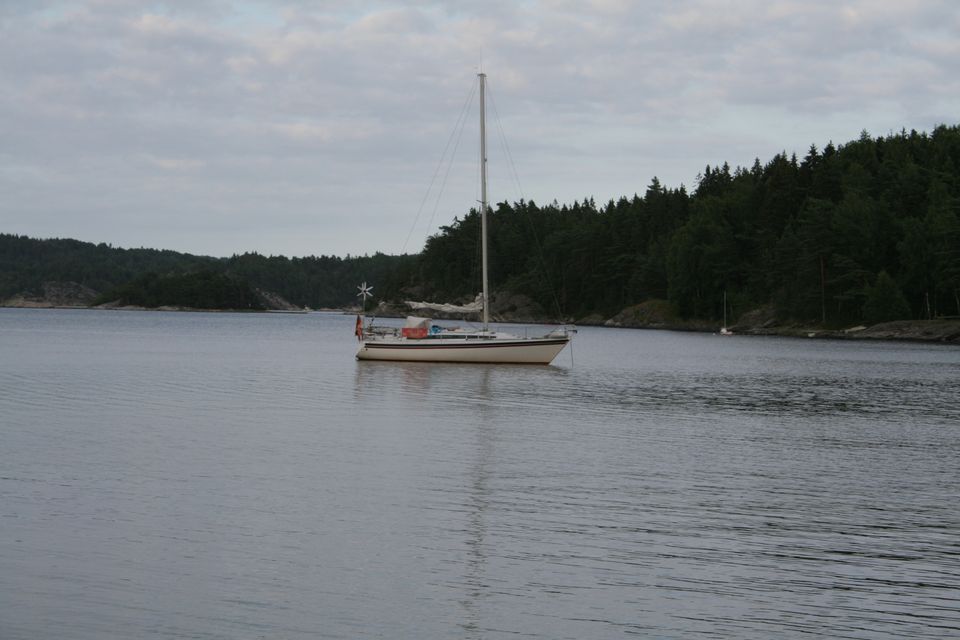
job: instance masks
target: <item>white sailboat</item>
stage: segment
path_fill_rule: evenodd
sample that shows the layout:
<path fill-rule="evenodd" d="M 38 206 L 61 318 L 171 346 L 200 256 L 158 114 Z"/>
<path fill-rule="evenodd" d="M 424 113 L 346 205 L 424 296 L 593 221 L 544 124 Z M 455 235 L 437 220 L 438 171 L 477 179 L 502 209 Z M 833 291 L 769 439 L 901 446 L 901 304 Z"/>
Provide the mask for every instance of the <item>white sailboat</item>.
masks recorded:
<path fill-rule="evenodd" d="M 435 362 L 543 364 L 549 364 L 571 340 L 572 331 L 562 327 L 540 337 L 522 337 L 494 330 L 489 327 L 487 224 L 488 206 L 486 176 L 485 86 L 486 74 L 479 73 L 480 124 L 482 291 L 475 304 L 457 307 L 450 305 L 432 305 L 428 303 L 416 303 L 415 308 L 449 311 L 482 312 L 482 328 L 478 330 L 449 329 L 433 325 L 430 318 L 408 317 L 404 328 L 364 326 L 360 317 L 357 324 L 357 336 L 361 344 L 356 356 L 360 360 L 412 361 Z"/>

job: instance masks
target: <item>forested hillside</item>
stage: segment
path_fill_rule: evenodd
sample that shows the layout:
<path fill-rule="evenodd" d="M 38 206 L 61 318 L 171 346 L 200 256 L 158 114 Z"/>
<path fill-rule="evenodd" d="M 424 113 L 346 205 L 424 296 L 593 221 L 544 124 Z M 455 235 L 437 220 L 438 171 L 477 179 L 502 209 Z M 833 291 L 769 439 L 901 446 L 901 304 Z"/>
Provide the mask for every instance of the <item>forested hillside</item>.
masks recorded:
<path fill-rule="evenodd" d="M 249 283 L 208 269 L 184 274 L 160 275 L 150 272 L 136 278 L 130 282 L 110 290 L 95 300 L 95 304 L 112 303 L 150 308 L 165 307 L 182 307 L 196 309 L 241 310 L 263 310 L 267 309 Z"/>
<path fill-rule="evenodd" d="M 783 153 L 747 168 L 706 167 L 692 192 L 662 185 L 655 177 L 643 193 L 598 205 L 590 198 L 572 204 L 500 203 L 490 215 L 491 286 L 496 291 L 526 294 L 555 316 L 581 318 L 594 313 L 606 317 L 646 300 L 668 300 L 683 318 L 720 319 L 725 291 L 731 316 L 760 307 L 772 308 L 781 319 L 833 326 L 897 319 L 960 316 L 960 127 L 942 125 L 929 134 L 911 131 L 874 139 L 865 132 L 856 141 L 810 149 L 803 158 Z M 441 300 L 472 299 L 479 288 L 479 214 L 473 210 L 429 238 L 423 252 L 415 256 L 314 257 L 294 258 L 248 254 L 214 258 L 147 249 L 121 249 L 70 240 L 40 240 L 0 234 L 0 299 L 41 288 L 45 281 L 74 281 L 103 293 L 131 282 L 158 284 L 148 274 L 163 276 L 200 272 L 221 273 L 234 282 L 277 293 L 298 306 L 339 307 L 355 304 L 356 285 L 363 280 L 373 284 L 377 300 L 412 298 Z"/>
<path fill-rule="evenodd" d="M 864 132 L 859 139 L 839 146 L 811 147 L 803 158 L 781 154 L 747 168 L 705 167 L 693 192 L 665 187 L 655 177 L 644 193 L 597 206 L 591 198 L 571 204 L 500 203 L 491 216 L 492 286 L 526 293 L 551 310 L 554 294 L 564 314 L 577 317 L 596 312 L 607 315 L 648 299 L 669 299 L 685 317 L 720 318 L 724 290 L 735 313 L 772 303 L 781 318 L 827 325 L 960 314 L 960 128 L 940 126 L 931 133 L 908 132 L 874 139 Z M 477 215 L 475 211 L 430 238 L 418 264 L 421 282 L 433 297 L 469 295 L 476 280 Z"/>
<path fill-rule="evenodd" d="M 34 293 L 42 290 L 44 282 L 53 281 L 77 282 L 102 294 L 114 294 L 133 304 L 143 304 L 144 300 L 166 304 L 176 304 L 173 300 L 181 293 L 184 300 L 208 308 L 222 308 L 225 282 L 205 275 L 216 273 L 230 276 L 237 283 L 277 293 L 298 307 L 343 307 L 355 303 L 356 285 L 364 279 L 377 284 L 376 291 L 390 294 L 390 286 L 398 287 L 412 258 L 379 255 L 359 257 L 322 257 L 290 258 L 247 253 L 226 258 L 216 258 L 150 249 L 126 249 L 65 239 L 40 240 L 0 233 L 0 300 L 22 293 Z M 197 283 L 218 285 L 198 290 L 210 292 L 215 299 L 202 300 L 197 297 Z M 241 300 L 245 309 L 249 302 L 235 292 L 225 299 Z M 193 273 L 195 278 L 181 280 L 174 276 Z"/>
<path fill-rule="evenodd" d="M 216 263 L 215 259 L 174 252 L 149 249 L 119 249 L 103 243 L 95 244 L 68 239 L 40 240 L 8 234 L 0 234 L 0 300 L 18 293 L 40 291 L 45 281 L 68 281 L 77 282 L 100 292 L 127 282 L 147 272 L 162 273 L 187 271 L 206 267 Z"/>

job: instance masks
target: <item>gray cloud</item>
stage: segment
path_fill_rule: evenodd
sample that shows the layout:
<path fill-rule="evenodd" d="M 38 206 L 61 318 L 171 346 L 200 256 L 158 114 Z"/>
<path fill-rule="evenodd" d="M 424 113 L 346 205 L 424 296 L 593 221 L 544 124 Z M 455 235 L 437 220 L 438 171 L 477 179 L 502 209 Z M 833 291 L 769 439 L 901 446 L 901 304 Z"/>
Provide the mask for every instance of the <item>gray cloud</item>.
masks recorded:
<path fill-rule="evenodd" d="M 706 163 L 748 164 L 782 150 L 804 152 L 809 144 L 852 139 L 864 128 L 874 134 L 956 121 L 960 99 L 960 13 L 952 2 L 631 2 L 618 0 L 510 2 L 231 2 L 215 0 L 144 3 L 120 0 L 0 4 L 0 111 L 4 143 L 0 149 L 0 230 L 42 236 L 68 236 L 129 246 L 155 246 L 219 255 L 248 250 L 296 255 L 399 251 L 482 58 L 525 195 L 540 201 L 595 197 L 599 200 L 642 192 L 655 174 L 668 185 L 690 184 Z M 475 200 L 475 133 L 469 130 L 434 227 L 463 212 Z M 492 186 L 496 199 L 516 199 L 521 195 L 494 148 Z"/>

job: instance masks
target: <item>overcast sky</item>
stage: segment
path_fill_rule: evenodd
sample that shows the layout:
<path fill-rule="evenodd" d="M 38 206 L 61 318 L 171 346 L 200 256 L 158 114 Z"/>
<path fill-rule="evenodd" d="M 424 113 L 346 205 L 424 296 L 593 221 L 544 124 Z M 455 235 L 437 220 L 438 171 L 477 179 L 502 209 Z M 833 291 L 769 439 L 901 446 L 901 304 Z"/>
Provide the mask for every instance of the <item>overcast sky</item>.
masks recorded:
<path fill-rule="evenodd" d="M 849 142 L 865 129 L 873 136 L 960 122 L 960 3 L 950 0 L 777 1 L 773 0 L 641 2 L 603 0 L 350 2 L 184 0 L 167 2 L 0 0 L 0 232 L 162 248 L 223 257 L 246 251 L 293 256 L 416 252 L 427 235 L 476 204 L 477 107 L 473 106 L 440 200 L 423 202 L 432 181 L 435 194 L 448 169 L 439 163 L 483 62 L 495 106 L 490 123 L 491 200 L 571 201 L 592 195 L 599 202 L 643 192 L 655 175 L 669 187 L 693 187 L 705 164 L 749 165 L 783 151 L 804 155 L 810 144 Z"/>

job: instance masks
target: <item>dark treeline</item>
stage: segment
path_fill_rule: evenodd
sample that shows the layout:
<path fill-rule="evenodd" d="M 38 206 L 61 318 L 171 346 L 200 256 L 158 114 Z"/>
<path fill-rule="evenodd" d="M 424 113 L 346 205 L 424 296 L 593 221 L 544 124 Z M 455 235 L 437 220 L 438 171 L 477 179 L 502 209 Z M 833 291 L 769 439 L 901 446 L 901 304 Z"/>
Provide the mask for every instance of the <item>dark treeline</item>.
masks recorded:
<path fill-rule="evenodd" d="M 873 139 L 865 131 L 859 139 L 839 146 L 811 147 L 803 158 L 779 154 L 764 165 L 758 159 L 751 168 L 705 167 L 694 192 L 662 186 L 655 177 L 644 193 L 597 206 L 591 198 L 570 205 L 498 204 L 491 217 L 491 287 L 526 293 L 549 309 L 559 306 L 564 314 L 579 317 L 596 312 L 607 315 L 648 299 L 668 299 L 684 317 L 720 318 L 724 291 L 731 307 L 740 312 L 772 303 L 781 318 L 828 325 L 960 314 L 960 127 L 939 126 L 930 134 L 912 131 Z M 431 297 L 469 296 L 476 287 L 478 231 L 476 210 L 431 237 L 417 265 L 419 281 Z"/>
<path fill-rule="evenodd" d="M 127 283 L 102 294 L 95 304 L 117 302 L 122 305 L 131 305 L 153 308 L 164 306 L 229 310 L 264 310 L 265 308 L 254 289 L 246 282 L 210 269 L 192 272 L 161 276 L 153 272 L 148 272 Z"/>
<path fill-rule="evenodd" d="M 182 272 L 205 268 L 216 262 L 213 258 L 202 257 L 165 250 L 143 249 L 120 249 L 104 243 L 95 244 L 68 239 L 39 240 L 10 234 L 0 234 L 0 300 L 19 293 L 39 293 L 45 281 L 69 281 L 78 282 L 98 292 L 103 292 L 130 281 L 147 272 L 161 273 Z"/>
<path fill-rule="evenodd" d="M 668 299 L 684 318 L 720 319 L 724 291 L 733 314 L 764 306 L 772 307 L 781 319 L 831 325 L 960 314 L 960 126 L 939 126 L 930 134 L 911 131 L 874 139 L 864 132 L 859 139 L 837 146 L 811 147 L 802 159 L 782 152 L 763 165 L 758 159 L 751 168 L 705 167 L 693 192 L 665 187 L 655 177 L 644 193 L 598 205 L 590 198 L 568 205 L 523 202 L 498 204 L 490 217 L 492 289 L 526 294 L 556 314 L 578 318 L 597 313 L 606 316 L 649 299 Z M 246 254 L 214 258 L 147 249 L 121 249 L 70 240 L 38 240 L 0 233 L 0 298 L 41 289 L 44 281 L 74 281 L 104 293 L 150 274 L 161 277 L 200 272 L 224 273 L 234 282 L 277 293 L 298 306 L 341 307 L 356 304 L 356 285 L 367 280 L 380 301 L 411 297 L 449 301 L 473 298 L 479 287 L 479 215 L 473 210 L 429 238 L 423 252 L 415 256 L 314 257 L 292 258 Z"/>
<path fill-rule="evenodd" d="M 319 257 L 291 258 L 280 256 L 266 257 L 258 254 L 246 253 L 225 260 L 225 267 L 230 274 L 248 281 L 258 288 L 277 293 L 296 305 L 317 308 L 340 308 L 358 304 L 357 285 L 364 281 L 374 286 L 374 292 L 382 299 L 391 299 L 399 295 L 399 291 L 410 278 L 415 256 L 390 256 L 380 253 L 369 256 L 343 258 L 323 256 Z"/>
<path fill-rule="evenodd" d="M 46 281 L 71 281 L 80 283 L 102 294 L 129 304 L 148 306 L 173 305 L 206 308 L 225 308 L 226 300 L 236 301 L 236 308 L 251 308 L 252 302 L 231 287 L 257 288 L 276 293 L 298 306 L 338 308 L 356 303 L 356 285 L 365 280 L 375 284 L 375 292 L 391 298 L 409 277 L 414 258 L 382 255 L 340 258 L 327 256 L 295 258 L 248 253 L 223 259 L 150 249 L 124 249 L 66 239 L 39 240 L 11 234 L 0 234 L 0 300 L 22 293 L 38 294 Z M 212 274 L 228 275 L 230 280 L 213 278 Z M 177 278 L 184 274 L 192 274 L 192 278 Z"/>

